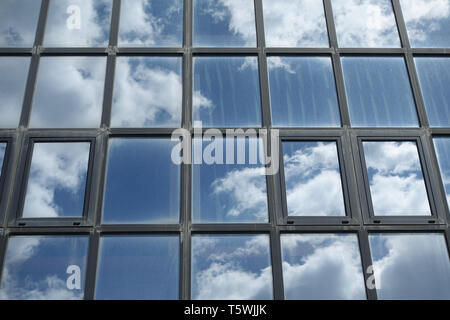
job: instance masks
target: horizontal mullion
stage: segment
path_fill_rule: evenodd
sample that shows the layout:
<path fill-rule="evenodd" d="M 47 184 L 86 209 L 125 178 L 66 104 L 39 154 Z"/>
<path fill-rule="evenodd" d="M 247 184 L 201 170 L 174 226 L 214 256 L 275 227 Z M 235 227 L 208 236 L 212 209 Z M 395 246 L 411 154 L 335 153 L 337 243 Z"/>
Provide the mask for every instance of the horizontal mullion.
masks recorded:
<path fill-rule="evenodd" d="M 268 223 L 262 224 L 191 224 L 191 232 L 196 233 L 256 233 L 260 232 L 265 233 L 272 231 L 272 225 Z"/>
<path fill-rule="evenodd" d="M 16 56 L 17 55 L 24 55 L 31 56 L 32 54 L 32 48 L 0 48 L 0 55 L 8 55 L 6 56 L 12 55 Z"/>
<path fill-rule="evenodd" d="M 158 233 L 181 233 L 182 229 L 181 225 L 177 224 L 167 224 L 143 225 L 145 224 L 140 225 L 134 224 L 136 225 L 120 225 L 101 225 L 95 229 L 102 234 L 135 234 Z"/>
<path fill-rule="evenodd" d="M 5 236 L 24 235 L 76 235 L 83 234 L 88 235 L 92 233 L 93 229 L 92 227 L 79 227 L 75 228 L 63 227 L 58 228 L 48 227 L 24 228 L 19 228 L 11 227 L 5 230 Z"/>
<path fill-rule="evenodd" d="M 222 48 L 214 47 L 199 47 L 195 48 L 192 48 L 192 52 L 193 54 L 202 55 L 200 54 L 206 55 L 210 54 L 217 55 L 257 55 L 260 51 L 260 49 L 255 47 L 256 48 L 236 48 L 226 47 Z"/>
<path fill-rule="evenodd" d="M 181 55 L 185 53 L 187 51 L 183 48 L 164 47 L 146 48 L 126 47 L 122 48 L 118 47 L 117 55 L 172 55 Z"/>
<path fill-rule="evenodd" d="M 107 55 L 108 53 L 107 49 L 106 47 L 96 48 L 86 48 L 78 47 L 80 48 L 71 47 L 63 48 L 65 47 L 57 48 L 47 48 L 43 47 L 40 51 L 41 55 Z"/>
<path fill-rule="evenodd" d="M 399 55 L 404 54 L 408 51 L 407 50 L 403 48 L 340 48 L 336 49 L 337 52 L 343 55 Z"/>
<path fill-rule="evenodd" d="M 169 136 L 176 130 L 180 128 L 110 128 L 109 132 L 111 136 L 135 136 L 158 135 Z"/>
<path fill-rule="evenodd" d="M 335 52 L 335 50 L 331 48 L 265 48 L 264 51 L 265 51 L 267 55 L 296 55 L 294 54 L 303 55 L 329 55 Z"/>
<path fill-rule="evenodd" d="M 409 50 L 411 51 L 410 52 L 415 55 L 450 55 L 450 48 L 414 48 Z"/>
<path fill-rule="evenodd" d="M 27 137 L 46 138 L 93 138 L 101 134 L 105 130 L 99 129 L 28 129 L 25 133 Z"/>

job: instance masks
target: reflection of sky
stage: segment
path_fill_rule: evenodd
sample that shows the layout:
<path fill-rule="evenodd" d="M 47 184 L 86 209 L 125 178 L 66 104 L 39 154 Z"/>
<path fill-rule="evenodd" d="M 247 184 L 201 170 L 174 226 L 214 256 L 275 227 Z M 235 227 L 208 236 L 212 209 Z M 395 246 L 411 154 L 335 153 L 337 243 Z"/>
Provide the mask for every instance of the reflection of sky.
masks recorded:
<path fill-rule="evenodd" d="M 348 299 L 359 300 L 366 298 L 357 235 L 322 235 L 316 234 L 310 235 L 286 234 L 281 237 L 283 263 L 283 276 L 286 299 L 322 299 L 331 300 L 335 299 L 342 300 Z"/>
<path fill-rule="evenodd" d="M 450 58 L 444 58 L 430 57 L 424 58 L 416 57 L 415 62 L 418 74 L 430 125 L 434 127 L 450 127 L 450 92 L 448 88 L 450 84 Z"/>
<path fill-rule="evenodd" d="M 450 47 L 450 38 L 448 30 L 450 29 L 450 0 L 400 0 L 401 5 L 408 32 L 410 42 L 412 47 Z"/>
<path fill-rule="evenodd" d="M 345 216 L 345 209 L 343 198 L 341 178 L 337 150 L 336 142 L 287 142 L 283 142 L 284 166 L 288 212 L 289 216 Z M 322 191 L 327 190 L 326 195 Z"/>
<path fill-rule="evenodd" d="M 272 283 L 272 274 L 270 258 L 270 248 L 269 237 L 265 235 L 193 235 L 192 240 L 192 299 L 213 300 L 217 299 L 228 300 L 256 300 L 273 298 Z"/>
<path fill-rule="evenodd" d="M 182 32 L 183 30 L 183 0 L 126 0 L 121 2 L 120 28 L 119 35 L 119 46 L 141 46 L 152 47 L 156 46 L 177 47 L 181 47 L 183 38 Z"/>
<path fill-rule="evenodd" d="M 89 156 L 90 143 L 80 143 L 38 143 L 34 144 L 33 154 L 28 182 L 23 214 L 23 217 L 28 218 L 44 217 L 48 218 L 53 217 L 81 217 L 83 213 L 84 199 Z"/>
<path fill-rule="evenodd" d="M 194 120 L 199 120 L 203 122 L 203 126 L 212 127 L 257 127 L 261 126 L 261 109 L 257 57 L 196 57 L 194 60 L 194 79 L 193 114 Z"/>
<path fill-rule="evenodd" d="M 0 143 L 0 172 L 1 174 L 4 163 L 4 159 L 7 145 L 7 143 Z"/>
<path fill-rule="evenodd" d="M 181 123 L 182 95 L 182 58 L 174 57 L 118 57 L 115 77 L 114 100 L 112 112 L 112 127 L 179 127 Z"/>
<path fill-rule="evenodd" d="M 405 63 L 402 57 L 342 57 L 342 63 L 351 121 L 353 126 L 360 127 L 411 127 L 418 126 L 418 120 L 411 88 Z"/>
<path fill-rule="evenodd" d="M 378 299 L 450 299 L 450 263 L 447 248 L 443 234 L 371 234 L 369 236 L 372 258 L 374 265 L 375 279 L 377 288 Z"/>
<path fill-rule="evenodd" d="M 154 138 L 150 139 L 111 139 L 109 143 L 108 167 L 106 181 L 103 223 L 176 223 L 179 219 L 180 183 L 180 167 L 171 162 L 171 152 L 175 142 L 162 138 Z"/>
<path fill-rule="evenodd" d="M 401 46 L 397 28 L 391 0 L 332 0 L 334 20 L 336 25 L 336 30 L 340 47 L 399 47 Z"/>
<path fill-rule="evenodd" d="M 178 299 L 179 277 L 179 236 L 165 235 L 167 236 L 103 236 L 100 243 L 100 247 L 95 295 L 96 299 L 109 299 L 170 300 Z"/>
<path fill-rule="evenodd" d="M 446 192 L 446 196 L 448 204 L 450 205 L 450 139 L 446 138 L 438 137 L 433 139 L 439 164 L 441 175 Z"/>
<path fill-rule="evenodd" d="M 3 77 L 0 77 L 0 127 L 5 128 L 13 128 L 17 127 L 19 122 L 21 113 L 29 66 L 30 62 L 30 58 L 24 57 L 0 57 L 0 73 Z"/>
<path fill-rule="evenodd" d="M 312 0 L 263 0 L 264 24 L 266 45 L 269 47 L 328 47 L 329 45 L 323 4 L 322 1 Z"/>
<path fill-rule="evenodd" d="M 112 0 L 59 0 L 55 1 L 50 1 L 46 30 L 44 40 L 44 46 L 53 47 L 64 47 L 68 46 L 75 47 L 105 47 L 108 45 L 111 14 L 112 8 Z M 69 29 L 67 25 L 67 20 L 73 16 L 66 12 L 70 6 L 77 6 L 80 10 L 80 14 L 81 24 L 79 29 L 75 28 Z"/>
<path fill-rule="evenodd" d="M 45 57 L 41 59 L 30 122 L 30 127 L 45 128 L 99 128 L 102 110 L 103 93 L 106 67 L 106 59 L 102 57 Z M 60 80 L 62 75 L 64 75 L 64 81 Z"/>
<path fill-rule="evenodd" d="M 35 0 L 2 0 L 0 3 L 0 47 L 31 47 L 33 46 L 40 9 L 41 1 Z"/>
<path fill-rule="evenodd" d="M 375 215 L 385 216 L 390 215 L 429 215 L 431 214 L 416 143 L 414 142 L 363 142 L 370 187 L 373 207 Z"/>
<path fill-rule="evenodd" d="M 194 46 L 213 47 L 256 47 L 256 32 L 254 0 L 194 0 Z"/>
<path fill-rule="evenodd" d="M 266 186 L 266 180 L 264 168 L 260 161 L 253 165 L 248 158 L 252 145 L 261 150 L 262 142 L 256 138 L 244 138 L 239 138 L 239 144 L 245 145 L 246 155 L 245 164 L 237 164 L 237 157 L 240 149 L 236 138 L 234 145 L 234 164 L 193 164 L 193 218 L 196 223 L 222 223 L 268 222 L 268 217 Z M 198 150 L 203 150 L 209 155 L 206 148 L 211 143 L 205 138 L 203 142 L 199 139 L 193 139 L 194 153 Z M 232 143 L 233 138 L 223 139 L 217 139 L 218 149 L 223 144 L 223 157 L 219 157 L 225 162 L 227 156 L 231 156 L 231 150 L 227 154 L 226 149 L 227 140 Z"/>
<path fill-rule="evenodd" d="M 268 57 L 270 92 L 272 116 L 272 121 L 274 126 L 285 127 L 319 127 L 325 127 L 340 126 L 340 121 L 339 110 L 332 67 L 330 58 L 320 57 L 274 57 Z"/>
<path fill-rule="evenodd" d="M 59 300 L 82 299 L 84 294 L 84 283 L 86 272 L 88 245 L 89 240 L 87 236 L 17 236 L 9 238 L 8 245 L 3 272 L 0 294 L 0 299 L 27 300 Z M 66 273 L 68 267 L 73 265 L 78 266 L 81 271 L 81 289 L 68 289 L 66 283 L 67 279 L 73 274 Z"/>

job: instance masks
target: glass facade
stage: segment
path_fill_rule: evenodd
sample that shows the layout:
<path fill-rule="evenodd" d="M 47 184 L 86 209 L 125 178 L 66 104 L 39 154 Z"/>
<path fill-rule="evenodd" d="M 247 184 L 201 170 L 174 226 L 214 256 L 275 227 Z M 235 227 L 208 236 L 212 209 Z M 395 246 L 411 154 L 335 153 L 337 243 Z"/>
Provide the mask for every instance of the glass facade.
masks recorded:
<path fill-rule="evenodd" d="M 450 0 L 80 0 L 2 0 L 0 10 L 0 299 L 99 299 L 198 300 L 235 299 L 318 300 L 450 299 L 449 225 L 450 163 L 450 98 L 447 88 L 450 81 Z"/>

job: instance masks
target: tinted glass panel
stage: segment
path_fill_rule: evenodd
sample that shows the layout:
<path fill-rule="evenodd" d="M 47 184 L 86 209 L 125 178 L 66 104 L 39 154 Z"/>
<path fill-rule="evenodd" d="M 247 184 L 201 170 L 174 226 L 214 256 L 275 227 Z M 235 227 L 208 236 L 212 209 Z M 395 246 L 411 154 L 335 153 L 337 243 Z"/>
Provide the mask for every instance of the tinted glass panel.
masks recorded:
<path fill-rule="evenodd" d="M 448 204 L 450 205 L 450 138 L 435 138 L 433 139 L 436 151 L 440 169 L 442 179 L 446 192 L 446 196 Z"/>
<path fill-rule="evenodd" d="M 83 299 L 89 239 L 87 236 L 16 236 L 9 239 L 7 248 L 0 292 L 0 299 L 25 300 L 60 300 Z"/>
<path fill-rule="evenodd" d="M 180 166 L 174 165 L 171 159 L 171 152 L 175 142 L 162 138 L 153 138 L 151 139 L 111 139 L 109 145 L 108 165 L 106 182 L 103 223 L 176 223 L 179 219 L 180 183 Z"/>
<path fill-rule="evenodd" d="M 280 0 L 276 1 L 270 0 L 263 0 L 264 24 L 266 44 L 269 47 L 329 47 L 324 8 L 322 1 L 312 0 Z"/>
<path fill-rule="evenodd" d="M 412 93 L 405 62 L 402 58 L 392 57 L 343 57 L 342 63 L 351 121 L 353 126 L 360 127 L 409 127 L 418 126 L 418 122 L 414 99 Z"/>
<path fill-rule="evenodd" d="M 138 47 L 142 46 L 149 47 L 163 46 L 168 47 L 178 47 L 182 46 L 183 34 L 183 0 L 126 0 L 121 3 L 120 25 L 119 38 L 119 45 L 122 46 Z"/>
<path fill-rule="evenodd" d="M 14 128 L 18 126 L 20 118 L 24 96 L 30 62 L 30 58 L 20 57 L 1 57 L 0 60 L 0 84 L 0 127 L 5 128 Z"/>
<path fill-rule="evenodd" d="M 0 3 L 0 47 L 32 47 L 34 43 L 36 28 L 39 16 L 41 1 L 37 0 L 2 0 Z"/>
<path fill-rule="evenodd" d="M 450 127 L 450 92 L 448 89 L 450 85 L 450 58 L 434 58 L 429 57 L 425 58 L 415 58 L 415 61 L 421 87 L 430 125 L 434 127 Z"/>
<path fill-rule="evenodd" d="M 2 172 L 4 164 L 5 152 L 6 154 L 7 143 L 0 143 L 0 173 Z"/>
<path fill-rule="evenodd" d="M 326 300 L 365 299 L 366 297 L 357 235 L 322 235 L 316 234 L 308 235 L 286 234 L 281 236 L 285 298 L 296 300 L 311 299 L 318 300 L 322 299 Z"/>
<path fill-rule="evenodd" d="M 430 215 L 431 213 L 421 167 L 417 146 L 415 142 L 363 142 L 371 194 L 373 208 L 375 215 L 385 216 L 390 215 Z"/>
<path fill-rule="evenodd" d="M 228 57 L 224 58 L 218 57 L 196 57 L 194 60 L 194 73 L 193 114 L 194 120 L 203 121 L 203 126 L 214 127 L 254 127 L 261 126 L 261 110 L 258 69 L 257 57 Z"/>
<path fill-rule="evenodd" d="M 193 218 L 195 222 L 212 223 L 224 222 L 229 223 L 262 222 L 268 222 L 268 217 L 265 170 L 260 157 L 256 154 L 262 150 L 262 142 L 256 138 L 217 138 L 213 141 L 205 139 L 194 139 L 193 191 Z M 204 159 L 208 161 L 207 157 L 212 160 L 217 159 L 214 163 L 205 161 L 201 165 L 195 154 L 202 156 L 202 149 Z M 241 157 L 245 157 L 242 161 L 238 162 Z M 256 159 L 249 160 L 256 155 Z"/>
<path fill-rule="evenodd" d="M 332 0 L 334 18 L 336 26 L 336 30 L 340 47 L 401 47 L 391 0 Z"/>
<path fill-rule="evenodd" d="M 450 299 L 450 262 L 444 236 L 440 234 L 370 234 L 369 239 L 374 269 L 375 281 L 377 288 L 378 299 Z"/>
<path fill-rule="evenodd" d="M 181 125 L 182 93 L 182 59 L 174 57 L 118 57 L 115 74 L 114 102 L 112 112 L 112 127 L 178 127 Z"/>
<path fill-rule="evenodd" d="M 283 127 L 327 127 L 340 126 L 340 117 L 333 72 L 330 58 L 314 57 L 268 57 L 268 63 L 270 90 L 272 117 L 272 122 L 274 126 Z"/>
<path fill-rule="evenodd" d="M 256 47 L 256 31 L 254 1 L 252 0 L 194 0 L 194 46 L 219 47 Z"/>
<path fill-rule="evenodd" d="M 203 236 L 193 236 L 192 241 L 192 298 L 197 300 L 249 300 L 272 299 L 273 295 L 272 284 L 272 271 L 270 259 L 270 248 L 269 237 L 265 235 L 207 235 Z"/>
<path fill-rule="evenodd" d="M 450 0 L 400 0 L 403 14 L 408 32 L 410 42 L 412 47 L 450 47 L 450 36 L 448 31 L 450 28 Z"/>
<path fill-rule="evenodd" d="M 179 277 L 179 236 L 105 236 L 101 238 L 95 295 L 95 299 L 112 299 L 165 300 L 178 299 Z"/>
<path fill-rule="evenodd" d="M 110 23 L 111 23 L 112 0 L 58 0 L 56 1 L 50 1 L 46 30 L 44 41 L 44 46 L 53 47 L 108 47 Z"/>
<path fill-rule="evenodd" d="M 30 127 L 41 128 L 92 128 L 99 127 L 101 118 L 106 65 L 106 59 L 101 57 L 45 57 L 41 59 L 30 122 Z"/>
<path fill-rule="evenodd" d="M 286 190 L 288 213 L 289 216 L 345 216 L 345 210 L 337 148 L 336 142 L 283 142 L 284 167 Z"/>
<path fill-rule="evenodd" d="M 89 156 L 90 143 L 35 143 L 34 146 L 23 213 L 23 217 L 28 218 L 76 217 L 83 216 L 84 199 Z"/>

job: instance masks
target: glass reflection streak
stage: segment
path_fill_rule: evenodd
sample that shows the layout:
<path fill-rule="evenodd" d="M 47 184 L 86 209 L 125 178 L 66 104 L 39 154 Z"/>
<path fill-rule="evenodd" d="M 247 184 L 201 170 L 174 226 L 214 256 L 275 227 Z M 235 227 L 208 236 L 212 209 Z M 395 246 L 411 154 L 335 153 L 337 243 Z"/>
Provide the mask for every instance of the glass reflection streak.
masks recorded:
<path fill-rule="evenodd" d="M 450 138 L 446 137 L 437 137 L 433 139 L 433 140 L 437 156 L 440 171 L 443 184 L 446 192 L 446 196 L 447 202 L 450 207 Z"/>

